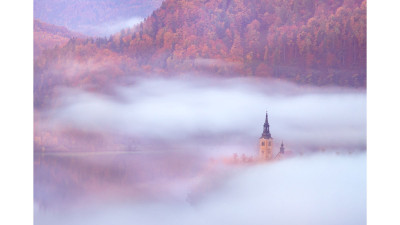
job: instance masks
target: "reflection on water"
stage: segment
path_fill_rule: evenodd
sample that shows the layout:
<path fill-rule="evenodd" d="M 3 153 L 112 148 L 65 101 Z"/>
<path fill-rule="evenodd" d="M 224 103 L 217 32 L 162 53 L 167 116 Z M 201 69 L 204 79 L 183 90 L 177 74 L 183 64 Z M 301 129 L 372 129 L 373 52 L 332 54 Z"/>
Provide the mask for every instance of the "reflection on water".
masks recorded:
<path fill-rule="evenodd" d="M 127 152 L 109 152 L 83 153 L 34 153 L 34 199 L 40 208 L 61 208 L 72 204 L 77 205 L 84 202 L 92 200 L 119 199 L 138 200 L 167 197 L 173 192 L 173 188 L 174 182 L 181 182 L 193 178 L 201 169 L 200 159 L 193 155 L 178 153 L 163 153 L 157 152 L 149 153 Z"/>

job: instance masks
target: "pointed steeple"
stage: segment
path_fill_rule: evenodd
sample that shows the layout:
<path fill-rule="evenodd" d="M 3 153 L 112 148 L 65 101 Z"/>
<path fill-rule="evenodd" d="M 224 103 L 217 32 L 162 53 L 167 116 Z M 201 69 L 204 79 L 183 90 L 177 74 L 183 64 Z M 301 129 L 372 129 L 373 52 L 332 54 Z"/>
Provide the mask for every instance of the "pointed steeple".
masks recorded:
<path fill-rule="evenodd" d="M 265 120 L 263 132 L 261 138 L 265 138 L 267 139 L 272 138 L 269 130 L 268 114 L 268 112 L 266 112 L 266 118 Z"/>
<path fill-rule="evenodd" d="M 283 154 L 284 154 L 284 147 L 283 140 L 280 147 L 280 153 Z"/>

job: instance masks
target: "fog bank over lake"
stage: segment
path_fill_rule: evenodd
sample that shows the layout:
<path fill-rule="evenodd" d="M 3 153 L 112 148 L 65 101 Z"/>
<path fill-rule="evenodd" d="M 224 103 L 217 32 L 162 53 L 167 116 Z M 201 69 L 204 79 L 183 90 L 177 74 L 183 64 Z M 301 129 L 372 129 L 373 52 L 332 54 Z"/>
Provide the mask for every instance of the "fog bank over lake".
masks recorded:
<path fill-rule="evenodd" d="M 57 100 L 59 107 L 43 113 L 45 119 L 42 123 L 48 128 L 59 130 L 65 128 L 87 131 L 107 136 L 122 135 L 144 141 L 148 140 L 153 143 L 160 142 L 180 146 L 207 145 L 211 143 L 218 143 L 223 146 L 232 144 L 239 147 L 252 148 L 261 134 L 266 110 L 268 110 L 271 133 L 276 142 L 284 141 L 289 148 L 302 150 L 334 148 L 339 150 L 347 148 L 366 149 L 366 94 L 364 89 L 324 88 L 301 86 L 273 80 L 237 78 L 221 80 L 206 78 L 175 78 L 159 79 L 138 79 L 125 86 L 113 86 L 111 94 L 100 94 L 79 89 L 64 89 Z"/>
<path fill-rule="evenodd" d="M 366 157 L 365 153 L 349 155 L 338 155 L 329 153 L 310 155 L 267 164 L 263 164 L 246 167 L 232 167 L 217 175 L 197 176 L 196 180 L 190 179 L 184 179 L 179 182 L 172 179 L 168 186 L 163 185 L 159 193 L 171 192 L 170 198 L 156 198 L 144 200 L 136 200 L 131 196 L 109 198 L 108 194 L 100 193 L 91 201 L 85 200 L 71 208 L 64 209 L 50 208 L 45 208 L 35 205 L 35 224 L 48 225 L 54 224 L 69 225 L 143 224 L 149 225 L 168 224 L 176 224 L 199 225 L 206 224 L 215 225 L 223 223 L 235 225 L 247 224 L 251 220 L 251 224 L 300 225 L 325 225 L 348 224 L 360 225 L 366 223 Z M 202 191 L 196 191 L 200 185 L 211 187 Z M 124 187 L 132 191 L 132 185 Z M 123 183 L 120 187 L 124 188 Z"/>

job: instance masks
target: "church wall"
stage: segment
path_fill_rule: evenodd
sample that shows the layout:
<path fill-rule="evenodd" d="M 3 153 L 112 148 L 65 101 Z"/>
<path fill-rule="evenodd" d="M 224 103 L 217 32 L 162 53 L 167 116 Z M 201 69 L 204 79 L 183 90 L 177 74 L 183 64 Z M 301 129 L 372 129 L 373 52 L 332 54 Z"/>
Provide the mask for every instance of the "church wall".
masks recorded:
<path fill-rule="evenodd" d="M 273 158 L 273 140 L 272 138 L 268 139 L 264 138 L 260 138 L 259 141 L 259 155 L 261 159 L 265 160 L 269 160 Z"/>

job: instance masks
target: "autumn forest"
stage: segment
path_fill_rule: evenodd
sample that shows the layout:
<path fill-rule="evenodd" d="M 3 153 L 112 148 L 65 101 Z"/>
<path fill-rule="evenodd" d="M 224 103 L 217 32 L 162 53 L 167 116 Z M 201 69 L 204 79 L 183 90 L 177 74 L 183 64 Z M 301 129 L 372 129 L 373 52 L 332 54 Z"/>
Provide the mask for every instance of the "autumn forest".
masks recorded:
<path fill-rule="evenodd" d="M 60 28 L 48 25 L 39 26 L 40 21 L 35 21 L 35 44 L 43 40 L 47 43 L 51 43 L 49 49 L 41 46 L 35 49 L 35 106 L 44 105 L 43 99 L 51 98 L 53 87 L 58 85 L 79 86 L 90 85 L 103 88 L 106 83 L 130 76 L 145 76 L 156 73 L 165 76 L 189 72 L 201 74 L 206 73 L 222 77 L 242 76 L 269 77 L 292 81 L 297 83 L 321 86 L 328 85 L 362 87 L 366 87 L 366 1 L 360 0 L 192 0 L 167 0 L 138 26 L 123 29 L 117 33 L 108 37 L 96 37 L 64 32 L 57 32 Z M 39 28 L 42 35 L 38 36 Z"/>

